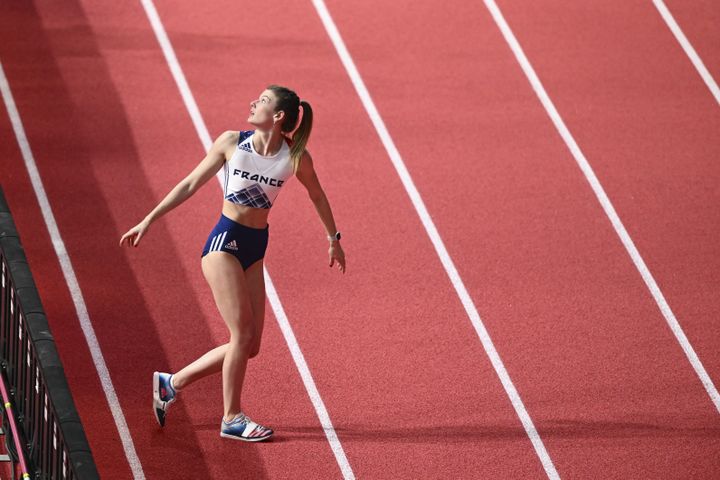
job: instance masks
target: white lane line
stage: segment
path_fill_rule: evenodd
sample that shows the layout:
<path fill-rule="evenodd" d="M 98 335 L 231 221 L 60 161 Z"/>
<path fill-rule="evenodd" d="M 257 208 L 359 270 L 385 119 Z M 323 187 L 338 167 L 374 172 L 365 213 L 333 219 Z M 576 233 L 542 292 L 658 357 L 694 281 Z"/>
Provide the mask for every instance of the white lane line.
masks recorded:
<path fill-rule="evenodd" d="M 655 6 L 666 23 L 706 84 L 715 98 L 716 102 L 720 105 L 720 89 L 710 73 L 707 69 L 699 56 L 676 22 L 671 13 L 662 0 L 652 0 Z"/>
<path fill-rule="evenodd" d="M 125 453 L 128 462 L 135 478 L 141 480 L 146 479 L 121 407 L 102 353 L 77 279 L 69 256 L 62 239 L 47 196 L 28 140 L 7 79 L 0 61 L 0 88 L 29 176 L 66 282 L 72 297 L 79 321 L 87 343 L 96 369 L 119 434 Z"/>
<path fill-rule="evenodd" d="M 322 0 L 313 0 L 314 5 L 331 40 L 396 170 L 415 208 L 444 268 L 458 295 L 503 386 L 549 478 L 556 480 L 559 476 L 547 451 L 488 333 L 470 296 L 467 291 L 410 175 L 363 81 L 327 8 Z"/>
<path fill-rule="evenodd" d="M 330 419 L 329 415 L 311 374 L 283 308 L 265 265 L 263 265 L 267 296 L 304 384 L 344 478 L 348 480 L 355 478 L 354 474 Z M 140 0 L 144 8 L 178 87 L 186 107 L 192 118 L 198 135 L 207 152 L 212 145 L 211 137 L 186 80 L 171 43 L 168 37 L 152 0 Z M 224 183 L 221 174 L 221 168 L 216 176 L 222 189 Z"/>
<path fill-rule="evenodd" d="M 720 395 L 690 343 L 641 256 L 621 221 L 590 165 L 569 131 L 548 95 L 499 9 L 493 0 L 483 0 L 489 10 L 534 90 L 558 131 L 581 169 L 626 249 L 663 315 L 668 325 L 678 341 L 719 413 L 720 411 Z"/>
<path fill-rule="evenodd" d="M 334 454 L 337 459 L 344 459 L 342 463 L 338 460 L 344 479 L 355 479 L 354 474 L 348 463 L 341 445 L 327 412 L 322 399 L 309 370 L 289 322 L 286 316 L 278 295 L 266 269 L 264 272 L 266 285 L 267 295 L 286 341 L 300 373 L 304 384 L 309 394 Z"/>

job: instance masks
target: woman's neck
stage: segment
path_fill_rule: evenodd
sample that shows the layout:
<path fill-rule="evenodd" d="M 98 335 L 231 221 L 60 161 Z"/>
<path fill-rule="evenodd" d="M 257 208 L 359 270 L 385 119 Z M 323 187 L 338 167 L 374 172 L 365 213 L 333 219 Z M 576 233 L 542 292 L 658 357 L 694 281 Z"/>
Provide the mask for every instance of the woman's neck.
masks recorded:
<path fill-rule="evenodd" d="M 256 130 L 253 136 L 254 141 L 253 146 L 257 153 L 264 156 L 272 156 L 278 153 L 282 146 L 284 139 L 284 135 L 278 130 L 273 129 L 268 131 Z"/>

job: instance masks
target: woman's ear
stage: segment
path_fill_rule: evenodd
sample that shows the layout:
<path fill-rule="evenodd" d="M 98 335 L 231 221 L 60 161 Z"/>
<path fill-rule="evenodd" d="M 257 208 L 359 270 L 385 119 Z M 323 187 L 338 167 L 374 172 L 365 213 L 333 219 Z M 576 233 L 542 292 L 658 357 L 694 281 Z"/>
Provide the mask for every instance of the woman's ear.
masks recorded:
<path fill-rule="evenodd" d="M 276 123 L 283 120 L 285 117 L 285 112 L 282 110 L 280 110 L 273 115 L 274 121 L 274 123 Z"/>

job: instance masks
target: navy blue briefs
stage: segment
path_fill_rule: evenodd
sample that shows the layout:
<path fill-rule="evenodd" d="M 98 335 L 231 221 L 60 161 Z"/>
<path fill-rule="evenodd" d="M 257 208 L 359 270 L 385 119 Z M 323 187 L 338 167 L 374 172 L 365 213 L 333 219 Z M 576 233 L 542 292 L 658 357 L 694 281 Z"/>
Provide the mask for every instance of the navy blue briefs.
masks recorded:
<path fill-rule="evenodd" d="M 203 250 L 201 257 L 204 257 L 208 252 L 221 251 L 229 253 L 236 257 L 241 263 L 243 270 L 247 270 L 255 262 L 263 258 L 268 244 L 269 232 L 269 224 L 262 228 L 256 228 L 243 225 L 221 214 L 220 219 L 209 235 Z"/>

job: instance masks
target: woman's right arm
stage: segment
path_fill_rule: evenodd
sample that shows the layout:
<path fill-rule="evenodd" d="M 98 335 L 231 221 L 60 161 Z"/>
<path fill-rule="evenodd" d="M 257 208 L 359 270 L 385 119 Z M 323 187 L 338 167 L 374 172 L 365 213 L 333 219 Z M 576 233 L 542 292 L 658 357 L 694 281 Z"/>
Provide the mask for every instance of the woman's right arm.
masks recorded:
<path fill-rule="evenodd" d="M 226 131 L 217 138 L 206 155 L 193 170 L 190 174 L 178 183 L 154 209 L 137 225 L 124 234 L 120 240 L 120 247 L 127 240 L 128 246 L 137 246 L 140 240 L 148 231 L 150 224 L 189 198 L 219 170 L 225 160 L 225 153 L 234 143 L 237 134 L 231 131 Z"/>

